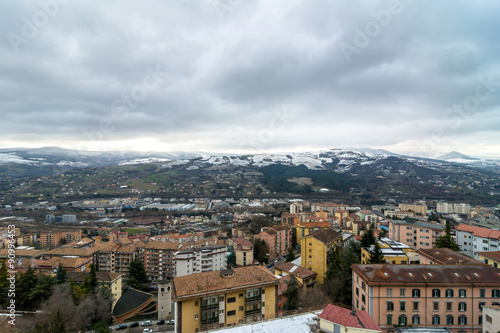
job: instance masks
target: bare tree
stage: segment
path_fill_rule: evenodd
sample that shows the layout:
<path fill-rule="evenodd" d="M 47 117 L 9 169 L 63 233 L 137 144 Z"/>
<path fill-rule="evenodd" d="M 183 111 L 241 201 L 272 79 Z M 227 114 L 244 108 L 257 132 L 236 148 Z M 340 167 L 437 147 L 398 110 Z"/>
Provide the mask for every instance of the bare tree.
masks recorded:
<path fill-rule="evenodd" d="M 326 304 L 330 302 L 329 298 L 328 297 L 319 286 L 315 286 L 315 287 L 306 291 L 302 291 L 299 297 L 299 302 L 300 300 L 301 307 L 309 307 L 313 306 Z"/>
<path fill-rule="evenodd" d="M 78 326 L 74 319 L 77 313 L 76 306 L 74 305 L 72 295 L 69 284 L 63 284 L 54 286 L 53 292 L 50 298 L 41 304 L 41 312 L 37 316 L 38 318 L 37 323 L 44 331 L 51 332 L 55 331 L 53 327 L 59 327 L 64 326 L 67 331 L 76 331 Z"/>

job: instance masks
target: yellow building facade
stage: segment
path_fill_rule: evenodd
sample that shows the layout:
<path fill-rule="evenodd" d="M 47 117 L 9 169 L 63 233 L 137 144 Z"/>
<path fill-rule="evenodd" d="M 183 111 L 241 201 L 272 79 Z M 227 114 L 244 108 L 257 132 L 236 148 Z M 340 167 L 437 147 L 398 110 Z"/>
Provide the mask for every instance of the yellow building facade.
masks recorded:
<path fill-rule="evenodd" d="M 174 332 L 181 333 L 192 333 L 269 319 L 276 317 L 277 309 L 277 293 L 278 279 L 264 266 L 246 266 L 222 271 L 201 273 L 175 278 L 173 284 L 173 296 L 175 304 L 175 325 Z"/>
<path fill-rule="evenodd" d="M 384 238 L 377 241 L 379 245 L 384 256 L 384 260 L 388 263 L 393 264 L 420 264 L 420 256 L 417 251 L 413 249 L 404 243 L 398 242 L 388 238 Z M 361 248 L 361 264 L 367 264 L 370 262 L 372 246 L 371 248 Z"/>
<path fill-rule="evenodd" d="M 317 282 L 321 284 L 323 283 L 328 267 L 327 260 L 328 262 L 328 255 L 332 252 L 335 245 L 342 243 L 342 234 L 332 229 L 324 229 L 322 230 L 316 231 L 303 238 L 301 242 L 301 266 L 307 269 L 317 273 Z"/>

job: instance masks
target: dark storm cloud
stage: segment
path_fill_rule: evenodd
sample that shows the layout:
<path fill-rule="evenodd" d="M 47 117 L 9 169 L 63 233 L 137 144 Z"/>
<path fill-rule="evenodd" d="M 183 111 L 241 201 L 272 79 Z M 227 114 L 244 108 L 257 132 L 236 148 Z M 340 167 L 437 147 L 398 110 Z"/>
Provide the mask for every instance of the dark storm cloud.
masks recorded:
<path fill-rule="evenodd" d="M 500 23 L 496 17 L 500 4 L 491 2 L 329 1 L 254 1 L 250 2 L 202 1 L 72 1 L 42 0 L 38 2 L 3 1 L 0 6 L 0 107 L 2 118 L 0 129 L 3 145 L 59 145 L 93 149 L 139 148 L 147 138 L 150 150 L 158 149 L 223 151 L 248 150 L 290 150 L 307 147 L 369 146 L 391 148 L 406 153 L 419 149 L 415 142 L 429 140 L 432 150 L 444 151 L 450 148 L 473 154 L 491 155 L 500 150 L 498 139 L 500 72 L 496 56 L 500 50 L 497 33 Z M 475 97 L 479 103 L 469 110 L 452 109 L 456 105 L 473 102 Z M 477 86 L 482 84 L 481 92 L 489 96 L 480 100 L 476 97 Z M 432 137 L 437 129 L 445 134 Z M 484 148 L 477 151 L 478 139 Z"/>

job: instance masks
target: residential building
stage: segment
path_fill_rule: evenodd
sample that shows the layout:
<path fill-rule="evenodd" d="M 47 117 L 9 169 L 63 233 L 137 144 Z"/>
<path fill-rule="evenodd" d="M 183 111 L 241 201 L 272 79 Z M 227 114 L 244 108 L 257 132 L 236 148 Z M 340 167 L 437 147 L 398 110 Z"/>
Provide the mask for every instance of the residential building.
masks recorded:
<path fill-rule="evenodd" d="M 456 240 L 461 249 L 461 252 L 478 260 L 477 252 L 499 251 L 500 231 L 482 227 L 468 225 L 466 224 L 459 224 L 456 228 Z"/>
<path fill-rule="evenodd" d="M 324 210 L 328 211 L 330 216 L 334 216 L 334 212 L 338 210 L 347 210 L 348 206 L 344 204 L 330 203 L 311 203 L 311 210 L 312 212 L 316 211 L 320 211 Z"/>
<path fill-rule="evenodd" d="M 420 255 L 420 264 L 439 264 L 444 265 L 467 264 L 479 264 L 480 262 L 465 255 L 454 251 L 450 249 L 446 248 L 439 248 L 435 249 L 422 249 L 417 251 Z"/>
<path fill-rule="evenodd" d="M 175 275 L 174 253 L 178 251 L 182 244 L 177 243 L 149 241 L 145 247 L 144 252 L 144 259 L 146 271 L 148 275 L 153 281 L 164 280 L 171 280 Z"/>
<path fill-rule="evenodd" d="M 27 234 L 22 234 L 15 236 L 14 237 L 15 242 L 17 245 L 18 246 L 30 246 L 34 243 L 36 235 L 31 233 Z"/>
<path fill-rule="evenodd" d="M 352 290 L 354 308 L 364 310 L 370 315 L 384 332 L 393 332 L 394 325 L 420 327 L 436 327 L 445 326 L 453 332 L 457 333 L 465 331 L 470 333 L 478 332 L 481 328 L 482 307 L 500 303 L 500 274 L 498 270 L 490 266 L 481 264 L 471 265 L 400 265 L 375 264 L 371 265 L 352 265 L 353 277 Z"/>
<path fill-rule="evenodd" d="M 303 202 L 301 201 L 295 201 L 290 204 L 290 213 L 293 214 L 298 213 L 303 211 Z"/>
<path fill-rule="evenodd" d="M 409 218 L 405 220 L 389 220 L 389 232 L 388 237 L 392 239 L 403 243 L 418 250 L 419 249 L 435 248 L 435 243 L 437 238 L 445 234 L 445 226 L 441 224 L 429 222 L 425 222 Z"/>
<path fill-rule="evenodd" d="M 174 257 L 175 275 L 177 277 L 197 273 L 213 271 L 219 271 L 227 268 L 226 245 L 211 245 L 204 247 L 181 250 L 175 253 Z"/>
<path fill-rule="evenodd" d="M 142 242 L 123 244 L 119 240 L 115 240 L 105 243 L 101 243 L 92 248 L 86 249 L 87 250 L 97 250 L 94 255 L 94 262 L 97 271 L 112 273 L 116 273 L 127 274 L 131 263 L 135 259 L 143 260 L 143 251 L 145 244 Z"/>
<path fill-rule="evenodd" d="M 277 312 L 277 304 L 276 300 L 278 280 L 266 267 L 253 265 L 220 271 L 200 273 L 181 277 L 174 278 L 172 286 L 173 290 L 173 299 L 175 303 L 175 325 L 174 332 L 179 333 L 203 331 L 261 320 L 268 318 L 274 318 Z"/>
<path fill-rule="evenodd" d="M 302 238 L 305 237 L 314 232 L 317 231 L 330 228 L 333 224 L 328 221 L 324 221 L 318 217 L 317 219 L 308 219 L 308 221 L 300 222 L 296 225 L 296 240 L 297 244 L 301 244 Z"/>
<path fill-rule="evenodd" d="M 490 306 L 485 306 L 483 307 L 482 330 L 483 333 L 497 333 L 500 329 L 500 305 L 494 305 Z"/>
<path fill-rule="evenodd" d="M 112 308 L 114 307 L 122 295 L 122 280 L 123 274 L 115 273 L 96 272 L 96 277 L 99 283 L 108 286 L 113 297 Z M 74 283 L 78 285 L 84 282 L 86 276 L 89 272 L 68 272 L 67 275 Z"/>
<path fill-rule="evenodd" d="M 295 213 L 291 214 L 293 213 L 284 212 L 281 216 L 281 223 L 284 224 L 292 226 L 296 226 L 300 221 L 300 219 L 299 214 Z M 233 236 L 235 236 L 234 230 L 233 232 Z"/>
<path fill-rule="evenodd" d="M 500 268 L 500 251 L 493 251 L 489 252 L 477 252 L 478 260 L 481 262 L 494 267 L 495 268 Z"/>
<path fill-rule="evenodd" d="M 320 322 L 320 328 L 321 332 L 332 333 L 345 333 L 349 332 L 360 333 L 369 333 L 382 332 L 374 320 L 369 316 L 367 312 L 360 310 L 353 310 L 330 304 L 318 315 Z"/>
<path fill-rule="evenodd" d="M 403 243 L 395 241 L 389 238 L 383 238 L 377 241 L 383 254 L 384 259 L 387 263 L 396 264 L 420 264 L 420 257 L 418 253 L 414 249 L 407 245 Z M 361 251 L 361 263 L 366 264 L 370 262 L 371 256 L 372 251 L 374 251 L 374 244 L 370 247 L 362 248 Z"/>
<path fill-rule="evenodd" d="M 342 243 L 343 239 L 342 234 L 330 228 L 313 232 L 302 239 L 301 246 L 301 266 L 312 271 L 317 273 L 317 279 L 318 283 L 322 284 L 324 280 L 328 267 L 327 261 L 333 250 L 335 245 Z"/>
<path fill-rule="evenodd" d="M 54 247 L 58 246 L 62 243 L 70 243 L 74 241 L 82 238 L 82 229 L 70 229 L 72 230 L 51 231 L 45 232 L 41 232 L 39 240 L 42 247 Z"/>
<path fill-rule="evenodd" d="M 276 276 L 280 276 L 284 277 L 290 275 L 295 277 L 297 281 L 301 286 L 303 291 L 305 291 L 309 288 L 313 288 L 316 282 L 317 273 L 302 267 L 291 262 L 287 262 L 274 266 L 274 273 Z"/>
<path fill-rule="evenodd" d="M 254 260 L 253 252 L 254 248 L 253 243 L 248 240 L 244 238 L 233 238 L 228 240 L 228 246 L 232 246 L 234 253 L 235 257 L 235 261 L 236 266 L 243 266 L 252 265 Z"/>
<path fill-rule="evenodd" d="M 426 216 L 428 212 L 428 208 L 426 204 L 408 204 L 400 203 L 399 206 L 400 211 L 409 211 L 413 212 L 418 215 L 421 215 Z"/>
<path fill-rule="evenodd" d="M 288 249 L 291 245 L 292 229 L 290 225 L 279 224 L 281 225 L 274 225 L 268 228 L 262 228 L 261 233 L 255 237 L 264 241 L 265 241 L 268 246 L 269 250 L 269 257 L 273 258 L 287 254 Z"/>
<path fill-rule="evenodd" d="M 386 216 L 387 216 L 391 218 L 397 218 L 398 220 L 402 220 L 407 218 L 408 217 L 413 217 L 415 216 L 414 212 L 410 211 L 398 211 L 388 210 L 386 211 L 385 212 Z"/>
<path fill-rule="evenodd" d="M 38 260 L 34 261 L 34 265 L 37 270 L 42 272 L 51 274 L 57 272 L 59 267 L 69 272 L 85 272 L 90 270 L 91 263 L 91 259 L 82 258 L 78 257 L 53 257 L 46 260 Z"/>
<path fill-rule="evenodd" d="M 436 209 L 438 213 L 447 214 L 454 214 L 452 213 L 461 214 L 465 214 L 463 215 L 469 214 L 471 208 L 470 204 L 460 203 L 452 203 L 441 202 L 437 203 L 437 209 Z"/>

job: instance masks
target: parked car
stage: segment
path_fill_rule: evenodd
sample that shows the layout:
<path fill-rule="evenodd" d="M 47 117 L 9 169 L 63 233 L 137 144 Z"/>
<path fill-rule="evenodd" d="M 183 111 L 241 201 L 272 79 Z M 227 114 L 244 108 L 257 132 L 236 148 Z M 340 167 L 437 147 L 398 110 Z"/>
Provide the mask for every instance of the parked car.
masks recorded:
<path fill-rule="evenodd" d="M 176 322 L 172 319 L 173 320 L 168 320 L 167 323 L 169 325 L 174 325 L 175 323 Z"/>
<path fill-rule="evenodd" d="M 143 328 L 143 333 L 153 333 L 153 330 L 150 328 L 145 328 L 144 330 Z"/>
<path fill-rule="evenodd" d="M 165 321 L 163 320 L 158 320 L 156 324 L 159 325 L 164 325 L 165 323 Z"/>
<path fill-rule="evenodd" d="M 127 328 L 127 324 L 120 324 L 118 325 L 117 325 L 115 329 L 118 330 L 126 329 Z"/>
<path fill-rule="evenodd" d="M 146 321 L 144 321 L 140 324 L 143 326 L 152 326 L 152 321 L 148 320 Z"/>
<path fill-rule="evenodd" d="M 134 323 L 131 323 L 130 322 L 129 327 L 138 327 L 139 325 L 139 323 L 137 322 L 132 322 Z"/>

